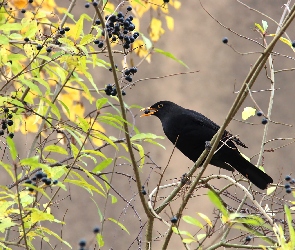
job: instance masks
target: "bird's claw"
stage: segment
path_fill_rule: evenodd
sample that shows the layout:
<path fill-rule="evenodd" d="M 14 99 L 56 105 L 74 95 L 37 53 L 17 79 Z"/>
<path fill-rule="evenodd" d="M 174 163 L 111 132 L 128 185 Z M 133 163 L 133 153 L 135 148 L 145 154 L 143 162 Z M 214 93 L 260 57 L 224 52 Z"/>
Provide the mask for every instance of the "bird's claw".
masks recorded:
<path fill-rule="evenodd" d="M 208 151 L 212 148 L 211 143 L 210 141 L 205 141 L 205 149 L 209 150 Z"/>

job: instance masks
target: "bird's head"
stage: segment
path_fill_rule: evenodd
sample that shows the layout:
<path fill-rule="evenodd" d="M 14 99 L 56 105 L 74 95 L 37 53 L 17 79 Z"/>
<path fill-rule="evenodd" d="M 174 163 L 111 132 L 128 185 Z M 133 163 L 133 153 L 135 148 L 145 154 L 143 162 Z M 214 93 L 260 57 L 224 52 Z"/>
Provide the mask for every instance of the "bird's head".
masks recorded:
<path fill-rule="evenodd" d="M 174 103 L 169 101 L 160 101 L 156 103 L 149 107 L 141 109 L 140 111 L 142 111 L 145 113 L 141 115 L 141 117 L 145 116 L 149 116 L 154 115 L 161 119 L 162 118 L 167 115 L 170 114 L 174 113 L 175 109 L 179 106 Z"/>

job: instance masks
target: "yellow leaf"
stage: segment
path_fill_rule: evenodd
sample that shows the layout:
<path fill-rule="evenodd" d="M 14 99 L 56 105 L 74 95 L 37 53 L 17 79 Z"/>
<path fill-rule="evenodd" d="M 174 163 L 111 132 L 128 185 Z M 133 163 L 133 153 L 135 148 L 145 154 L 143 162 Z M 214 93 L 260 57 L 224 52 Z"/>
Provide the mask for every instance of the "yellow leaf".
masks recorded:
<path fill-rule="evenodd" d="M 201 218 L 205 220 L 210 227 L 213 227 L 211 220 L 210 221 L 209 217 L 202 213 L 197 213 Z"/>
<path fill-rule="evenodd" d="M 245 107 L 243 112 L 242 113 L 242 118 L 243 120 L 247 120 L 249 117 L 254 116 L 255 116 L 256 112 L 256 109 L 255 109 L 251 107 Z"/>
<path fill-rule="evenodd" d="M 149 3 L 148 3 L 144 5 L 137 3 L 133 3 L 136 5 L 133 5 L 133 10 L 135 11 L 139 18 L 141 18 L 145 12 L 146 12 L 151 8 L 151 4 Z"/>
<path fill-rule="evenodd" d="M 162 27 L 162 21 L 158 19 L 153 17 L 150 25 L 150 34 L 151 40 L 155 42 L 159 40 L 160 36 L 164 34 L 165 32 L 165 31 Z"/>
<path fill-rule="evenodd" d="M 21 9 L 25 8 L 28 2 L 27 0 L 13 0 L 12 3 L 16 8 Z"/>
<path fill-rule="evenodd" d="M 142 40 L 138 39 L 140 40 L 136 40 L 133 44 L 133 47 L 135 52 L 138 56 L 142 58 L 146 57 L 146 59 L 150 64 L 151 59 L 151 55 L 150 55 L 148 50 L 146 49 L 145 44 Z"/>
<path fill-rule="evenodd" d="M 168 15 L 165 16 L 168 29 L 172 31 L 174 28 L 174 19 L 170 16 L 166 16 Z"/>
<path fill-rule="evenodd" d="M 174 1 L 170 3 L 175 9 L 179 9 L 181 6 L 181 2 L 176 0 L 177 1 Z"/>

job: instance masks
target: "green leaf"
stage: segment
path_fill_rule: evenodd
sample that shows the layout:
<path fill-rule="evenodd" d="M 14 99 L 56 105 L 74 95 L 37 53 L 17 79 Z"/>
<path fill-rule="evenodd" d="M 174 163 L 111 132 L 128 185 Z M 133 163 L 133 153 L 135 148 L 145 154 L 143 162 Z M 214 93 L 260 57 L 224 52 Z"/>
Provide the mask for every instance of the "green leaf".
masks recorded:
<path fill-rule="evenodd" d="M 200 222 L 196 219 L 190 216 L 186 215 L 182 217 L 183 220 L 188 223 L 194 225 L 198 227 L 203 228 L 203 226 L 201 222 Z"/>
<path fill-rule="evenodd" d="M 13 170 L 13 167 L 10 165 L 1 161 L 0 162 L 0 166 L 2 166 L 10 176 L 13 181 L 14 183 L 15 181 L 15 176 L 12 170 Z"/>
<path fill-rule="evenodd" d="M 112 158 L 108 158 L 104 160 L 97 165 L 97 166 L 91 171 L 95 173 L 100 172 L 106 168 L 106 167 L 112 163 L 113 159 Z"/>
<path fill-rule="evenodd" d="M 68 154 L 67 150 L 62 147 L 55 145 L 49 145 L 45 147 L 44 150 L 45 151 L 49 152 L 53 152 L 61 154 L 68 155 Z"/>
<path fill-rule="evenodd" d="M 33 224 L 39 221 L 54 221 L 54 216 L 52 214 L 45 212 L 41 211 L 38 209 L 34 208 L 30 209 L 29 208 L 27 209 L 31 211 L 31 221 Z"/>
<path fill-rule="evenodd" d="M 152 47 L 153 46 L 151 41 L 150 40 L 150 39 L 145 36 L 143 36 L 145 35 L 141 33 L 141 36 L 145 44 L 147 50 L 150 50 Z"/>
<path fill-rule="evenodd" d="M 264 30 L 260 24 L 256 23 L 255 22 L 255 26 L 259 29 L 261 33 L 264 33 Z"/>
<path fill-rule="evenodd" d="M 89 122 L 83 118 L 82 117 L 78 117 L 78 119 L 79 123 L 77 125 L 85 132 L 87 132 L 89 130 L 90 126 Z"/>
<path fill-rule="evenodd" d="M 22 83 L 30 88 L 30 90 L 35 91 L 40 95 L 43 95 L 39 88 L 36 84 L 29 80 L 23 79 L 19 79 L 21 82 Z"/>
<path fill-rule="evenodd" d="M 122 229 L 130 235 L 129 231 L 127 229 L 123 224 L 112 218 L 107 218 L 107 220 L 114 222 L 116 224 L 122 228 L 120 229 Z"/>
<path fill-rule="evenodd" d="M 226 218 L 228 218 L 228 214 L 229 215 L 227 210 L 223 204 L 220 198 L 216 193 L 211 190 L 209 190 L 208 193 L 209 198 L 213 204 L 217 207 Z"/>
<path fill-rule="evenodd" d="M 13 222 L 11 218 L 7 217 L 4 217 L 4 215 L 1 219 L 0 228 L 0 232 L 3 233 L 4 233 L 5 230 L 12 227 L 16 225 L 17 224 Z"/>
<path fill-rule="evenodd" d="M 138 167 L 142 168 L 144 164 L 145 160 L 144 149 L 140 144 L 137 144 L 133 143 L 133 145 L 137 147 L 140 157 L 140 166 Z"/>
<path fill-rule="evenodd" d="M 117 199 L 114 195 L 110 194 L 109 195 L 111 196 L 112 204 L 113 204 L 117 203 Z"/>
<path fill-rule="evenodd" d="M 290 210 L 288 206 L 286 205 L 284 205 L 285 214 L 286 216 L 289 230 L 291 247 L 290 249 L 295 249 L 295 233 L 292 221 L 292 218 Z"/>
<path fill-rule="evenodd" d="M 265 33 L 268 27 L 268 23 L 266 21 L 262 20 L 262 23 L 263 27 Z"/>
<path fill-rule="evenodd" d="M 39 226 L 35 229 L 38 229 L 42 231 L 42 232 L 46 232 L 48 234 L 53 236 L 58 239 L 58 241 L 62 242 L 64 244 L 70 248 L 72 249 L 71 245 L 66 241 L 64 240 L 58 235 L 52 231 L 45 227 Z"/>
<path fill-rule="evenodd" d="M 156 48 L 154 48 L 154 51 L 163 55 L 167 57 L 172 59 L 181 64 L 187 68 L 189 68 L 184 62 L 176 58 L 172 53 L 164 51 L 160 49 Z"/>
<path fill-rule="evenodd" d="M 85 45 L 90 43 L 95 39 L 94 35 L 90 34 L 88 34 L 84 36 L 83 37 L 80 42 L 79 45 Z"/>
<path fill-rule="evenodd" d="M 101 99 L 97 99 L 96 103 L 96 107 L 98 111 L 99 110 L 108 102 L 108 99 L 106 98 L 99 98 Z"/>
<path fill-rule="evenodd" d="M 162 139 L 166 138 L 162 136 L 158 136 L 154 134 L 150 133 L 139 133 L 141 134 L 137 134 L 133 136 L 132 135 L 131 141 L 139 140 L 152 139 Z"/>
<path fill-rule="evenodd" d="M 0 25 L 0 30 L 1 30 L 5 32 L 13 30 L 20 30 L 22 29 L 22 25 L 19 23 L 7 23 Z"/>
<path fill-rule="evenodd" d="M 7 142 L 7 145 L 8 143 L 10 153 L 13 160 L 15 160 L 17 156 L 18 153 L 17 152 L 13 139 L 9 137 L 6 138 Z"/>
<path fill-rule="evenodd" d="M 243 120 L 247 120 L 249 117 L 257 115 L 256 114 L 256 109 L 255 109 L 251 107 L 245 107 L 242 113 L 242 118 Z"/>
<path fill-rule="evenodd" d="M 99 232 L 97 235 L 96 233 L 97 244 L 98 242 L 99 247 L 103 247 L 104 246 L 104 242 L 103 237 Z"/>
<path fill-rule="evenodd" d="M 278 187 L 274 186 L 276 187 L 271 187 L 267 188 L 267 195 L 269 195 L 273 193 L 276 189 Z"/>
<path fill-rule="evenodd" d="M 9 44 L 9 38 L 4 35 L 0 34 L 0 43 L 1 45 L 5 45 Z"/>
<path fill-rule="evenodd" d="M 41 97 L 39 98 L 41 99 L 49 105 L 53 114 L 58 118 L 59 121 L 61 117 L 58 107 L 50 101 L 45 98 Z"/>

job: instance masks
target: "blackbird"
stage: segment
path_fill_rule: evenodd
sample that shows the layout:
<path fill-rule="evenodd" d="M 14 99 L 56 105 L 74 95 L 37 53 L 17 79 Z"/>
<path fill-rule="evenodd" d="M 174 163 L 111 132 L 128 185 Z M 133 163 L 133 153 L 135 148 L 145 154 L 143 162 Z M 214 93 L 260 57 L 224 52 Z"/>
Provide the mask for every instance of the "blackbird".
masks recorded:
<path fill-rule="evenodd" d="M 160 101 L 150 107 L 140 110 L 145 112 L 142 116 L 154 115 L 159 118 L 161 121 L 164 132 L 168 139 L 187 157 L 194 162 L 196 161 L 204 150 L 208 142 L 209 143 L 220 127 L 208 118 L 198 112 L 184 108 L 170 101 Z M 273 182 L 272 178 L 243 157 L 236 146 L 237 145 L 247 148 L 248 147 L 236 137 L 225 131 L 219 144 L 217 149 L 210 162 L 212 165 L 231 171 L 235 169 L 245 177 L 249 179 L 254 185 L 261 189 L 266 189 L 269 183 Z"/>

